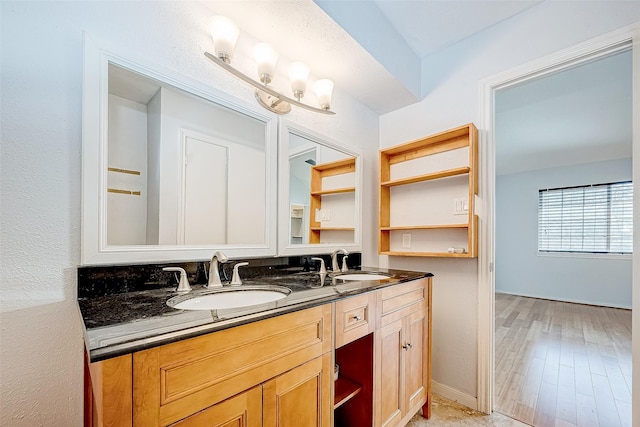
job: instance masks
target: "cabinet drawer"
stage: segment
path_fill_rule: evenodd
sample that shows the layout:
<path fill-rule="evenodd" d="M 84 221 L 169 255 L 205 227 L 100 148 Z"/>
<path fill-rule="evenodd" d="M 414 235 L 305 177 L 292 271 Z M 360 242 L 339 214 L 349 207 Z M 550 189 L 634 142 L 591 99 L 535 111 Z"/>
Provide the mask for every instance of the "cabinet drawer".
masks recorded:
<path fill-rule="evenodd" d="M 336 348 L 340 347 L 375 331 L 376 296 L 374 292 L 364 294 L 349 298 L 336 302 Z"/>
<path fill-rule="evenodd" d="M 159 347 L 137 352 L 133 356 L 134 396 L 134 425 L 167 425 L 250 388 L 331 350 L 332 346 L 332 305 L 328 304 L 297 312 L 283 315 Z"/>
<path fill-rule="evenodd" d="M 378 327 L 382 327 L 406 316 L 416 311 L 424 309 L 428 307 L 428 283 L 430 279 L 426 278 L 404 284 L 383 289 L 377 292 Z"/>

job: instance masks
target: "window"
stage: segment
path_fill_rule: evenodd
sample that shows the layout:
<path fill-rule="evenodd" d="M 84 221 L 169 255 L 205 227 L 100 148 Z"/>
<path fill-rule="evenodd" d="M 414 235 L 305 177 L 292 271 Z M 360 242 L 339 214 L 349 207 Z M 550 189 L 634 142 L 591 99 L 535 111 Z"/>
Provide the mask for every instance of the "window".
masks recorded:
<path fill-rule="evenodd" d="M 539 190 L 538 215 L 538 252 L 606 253 L 632 254 L 633 185 L 630 181 L 617 183 Z"/>

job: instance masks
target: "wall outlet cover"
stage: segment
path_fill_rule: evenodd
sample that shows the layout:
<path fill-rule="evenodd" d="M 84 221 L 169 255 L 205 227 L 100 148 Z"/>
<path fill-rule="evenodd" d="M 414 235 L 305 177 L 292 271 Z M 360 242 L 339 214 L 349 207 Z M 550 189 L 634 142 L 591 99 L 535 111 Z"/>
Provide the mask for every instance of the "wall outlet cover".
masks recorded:
<path fill-rule="evenodd" d="M 402 247 L 405 248 L 410 248 L 411 246 L 411 234 L 403 234 L 402 237 Z"/>

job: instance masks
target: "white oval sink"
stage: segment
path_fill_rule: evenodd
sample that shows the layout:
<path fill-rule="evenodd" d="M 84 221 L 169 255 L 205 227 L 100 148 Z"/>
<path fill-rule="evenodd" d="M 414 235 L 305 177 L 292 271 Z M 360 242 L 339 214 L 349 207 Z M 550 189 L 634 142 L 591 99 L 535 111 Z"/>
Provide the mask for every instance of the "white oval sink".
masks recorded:
<path fill-rule="evenodd" d="M 190 298 L 179 297 L 180 301 L 167 301 L 168 305 L 176 309 L 187 310 L 202 310 L 225 309 L 236 308 L 269 303 L 285 298 L 288 294 L 290 290 L 253 290 L 233 289 L 202 295 L 195 296 Z"/>
<path fill-rule="evenodd" d="M 357 281 L 378 280 L 389 279 L 390 276 L 379 274 L 355 273 L 350 274 L 344 274 L 335 277 L 338 279 L 349 281 Z"/>

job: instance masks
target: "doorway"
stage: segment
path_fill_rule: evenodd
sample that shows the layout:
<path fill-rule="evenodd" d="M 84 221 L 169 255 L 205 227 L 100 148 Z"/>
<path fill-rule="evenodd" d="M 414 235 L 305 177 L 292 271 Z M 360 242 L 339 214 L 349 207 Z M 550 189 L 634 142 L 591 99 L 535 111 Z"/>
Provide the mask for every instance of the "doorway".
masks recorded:
<path fill-rule="evenodd" d="M 481 128 L 486 132 L 481 132 L 481 186 L 482 212 L 485 218 L 480 227 L 480 238 L 481 246 L 478 266 L 479 272 L 479 333 L 478 408 L 486 412 L 492 412 L 495 405 L 495 378 L 494 363 L 495 359 L 494 346 L 495 285 L 494 256 L 496 249 L 494 237 L 495 225 L 496 152 L 495 129 L 495 95 L 500 90 L 603 58 L 609 57 L 617 53 L 629 50 L 633 40 L 640 32 L 637 26 L 623 29 L 567 50 L 487 79 L 481 82 Z M 634 278 L 634 288 L 638 288 L 637 259 L 633 258 Z M 633 97 L 636 109 L 638 102 L 638 86 L 636 81 Z M 640 142 L 636 124 L 634 124 L 634 146 Z M 636 160 L 633 175 L 638 176 L 638 151 L 635 152 Z M 636 351 L 639 345 L 636 338 L 633 342 Z M 634 51 L 635 60 L 637 64 L 639 53 Z M 637 248 L 638 233 L 636 232 L 635 243 Z M 638 189 L 634 189 L 635 195 L 638 196 Z M 635 211 L 636 222 L 636 228 L 638 215 Z M 638 402 L 637 392 L 634 399 Z"/>
<path fill-rule="evenodd" d="M 632 232 L 632 104 L 632 57 L 631 48 L 496 91 L 495 101 L 496 167 L 495 212 L 496 221 L 495 234 L 495 410 L 531 425 L 590 425 L 590 421 L 600 420 L 599 425 L 631 425 L 631 274 Z"/>

